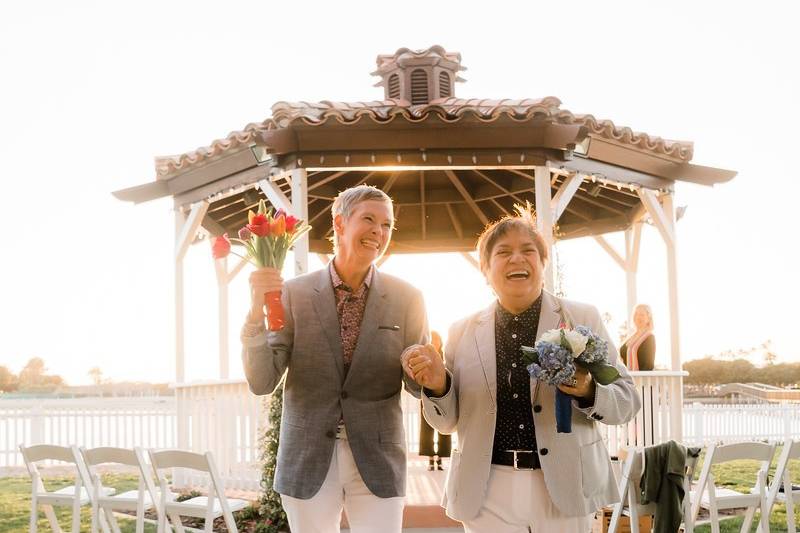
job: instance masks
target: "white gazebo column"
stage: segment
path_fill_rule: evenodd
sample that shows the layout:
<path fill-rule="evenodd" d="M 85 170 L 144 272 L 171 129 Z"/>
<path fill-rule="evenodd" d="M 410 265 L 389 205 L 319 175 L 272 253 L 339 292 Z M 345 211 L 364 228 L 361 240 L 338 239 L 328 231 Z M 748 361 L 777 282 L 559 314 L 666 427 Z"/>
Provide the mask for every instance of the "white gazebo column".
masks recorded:
<path fill-rule="evenodd" d="M 182 209 L 177 209 L 175 213 L 175 265 L 174 278 L 175 300 L 175 343 L 176 365 L 176 382 L 180 383 L 185 381 L 185 358 L 184 325 L 185 321 L 184 312 L 184 259 L 190 245 L 200 227 L 209 205 L 206 200 L 192 204 L 188 216 Z"/>
<path fill-rule="evenodd" d="M 292 213 L 301 220 L 308 221 L 308 194 L 307 171 L 303 168 L 292 170 L 291 175 L 292 205 Z M 309 248 L 309 233 L 307 233 L 294 244 L 295 276 L 308 272 Z"/>
<path fill-rule="evenodd" d="M 631 320 L 633 314 L 633 310 L 638 301 L 637 288 L 637 283 L 638 263 L 641 238 L 642 222 L 637 222 L 625 231 L 625 248 L 626 252 L 625 263 L 626 283 L 627 305 L 627 319 Z"/>
<path fill-rule="evenodd" d="M 551 200 L 551 185 L 550 181 L 551 175 L 549 169 L 543 166 L 537 166 L 535 169 L 535 201 L 537 229 L 544 238 L 547 244 L 548 250 L 548 256 L 552 259 L 553 233 L 553 229 L 554 221 Z M 548 262 L 545 270 L 544 285 L 545 290 L 552 293 L 554 289 L 554 274 L 552 264 L 552 260 Z"/>
<path fill-rule="evenodd" d="M 224 258 L 215 260 L 215 268 L 218 285 L 218 327 L 219 349 L 219 379 L 229 379 L 229 287 L 230 283 L 248 262 L 246 259 L 242 258 L 233 270 L 229 272 L 227 258 Z"/>

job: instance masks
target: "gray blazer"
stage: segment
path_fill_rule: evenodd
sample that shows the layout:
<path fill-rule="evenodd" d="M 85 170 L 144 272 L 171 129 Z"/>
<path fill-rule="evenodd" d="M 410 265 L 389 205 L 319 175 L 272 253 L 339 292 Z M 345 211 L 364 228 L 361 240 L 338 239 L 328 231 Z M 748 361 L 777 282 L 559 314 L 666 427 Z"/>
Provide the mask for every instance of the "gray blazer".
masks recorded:
<path fill-rule="evenodd" d="M 630 376 L 624 367 L 617 362 L 617 352 L 594 306 L 559 299 L 548 293 L 543 293 L 542 309 L 536 339 L 547 330 L 557 328 L 563 315 L 574 326 L 585 325 L 609 341 L 609 359 L 620 371 L 621 377 L 609 386 L 596 385 L 595 404 L 590 408 L 579 408 L 577 402 L 573 402 L 572 433 L 557 433 L 554 412 L 555 388 L 531 379 L 532 409 L 540 461 L 549 495 L 557 508 L 568 517 L 586 515 L 605 505 L 618 501 L 619 497 L 606 446 L 596 426 L 597 422 L 614 425 L 630 421 L 639 410 L 641 402 Z M 450 330 L 445 351 L 446 367 L 451 379 L 450 390 L 441 398 L 430 398 L 425 394 L 422 399 L 424 416 L 431 425 L 442 433 L 458 432 L 459 450 L 453 450 L 443 501 L 448 516 L 458 520 L 469 520 L 476 516 L 483 503 L 488 481 L 496 420 L 496 395 L 497 387 L 495 341 L 495 304 L 455 324 Z"/>
<path fill-rule="evenodd" d="M 413 396 L 419 397 L 419 386 L 404 375 L 399 358 L 406 347 L 428 341 L 428 324 L 421 292 L 400 279 L 374 271 L 359 336 L 350 368 L 345 379 L 339 322 L 329 270 L 325 269 L 286 281 L 282 294 L 287 322 L 282 330 L 243 339 L 243 368 L 251 390 L 256 395 L 272 394 L 286 371 L 283 412 L 274 488 L 278 493 L 307 500 L 317 493 L 326 476 L 332 456 L 338 422 L 343 418 L 356 465 L 365 483 L 374 495 L 385 498 L 405 495 L 406 457 L 405 435 L 400 400 L 402 383 Z"/>

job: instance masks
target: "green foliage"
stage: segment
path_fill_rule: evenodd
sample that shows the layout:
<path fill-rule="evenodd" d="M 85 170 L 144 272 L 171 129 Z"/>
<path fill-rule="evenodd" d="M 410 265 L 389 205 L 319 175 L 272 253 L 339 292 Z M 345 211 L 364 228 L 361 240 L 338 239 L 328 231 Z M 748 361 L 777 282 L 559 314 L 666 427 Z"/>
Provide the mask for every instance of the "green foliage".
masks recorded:
<path fill-rule="evenodd" d="M 265 402 L 269 402 L 268 415 L 268 424 L 261 441 L 262 478 L 261 483 L 263 490 L 259 508 L 261 519 L 256 529 L 256 533 L 275 533 L 289 531 L 286 514 L 282 506 L 280 496 L 273 488 L 277 458 L 283 401 L 283 384 L 281 384 Z"/>
<path fill-rule="evenodd" d="M 728 361 L 714 359 L 710 357 L 685 362 L 682 368 L 690 374 L 685 379 L 686 385 L 695 385 L 755 382 L 779 386 L 794 385 L 800 383 L 800 363 L 785 363 L 768 365 L 762 368 L 756 367 L 749 361 L 742 359 L 736 359 Z"/>

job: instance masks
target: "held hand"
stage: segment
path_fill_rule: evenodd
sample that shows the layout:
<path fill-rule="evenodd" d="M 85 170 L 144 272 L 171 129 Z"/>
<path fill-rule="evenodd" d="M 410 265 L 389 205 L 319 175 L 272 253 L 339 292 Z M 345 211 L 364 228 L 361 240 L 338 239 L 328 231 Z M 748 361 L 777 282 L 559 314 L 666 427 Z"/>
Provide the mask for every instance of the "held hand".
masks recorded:
<path fill-rule="evenodd" d="M 441 357 L 432 344 L 428 344 L 415 352 L 408 360 L 407 365 L 415 381 L 421 386 L 431 390 L 435 396 L 442 396 L 446 391 L 446 373 L 444 363 Z"/>
<path fill-rule="evenodd" d="M 251 273 L 249 278 L 251 297 L 251 301 L 250 320 L 254 322 L 262 321 L 266 315 L 264 308 L 264 293 L 282 290 L 283 282 L 280 271 L 274 268 L 264 267 L 266 268 L 260 268 Z"/>
<path fill-rule="evenodd" d="M 577 367 L 574 377 L 575 379 L 575 385 L 571 386 L 564 384 L 558 385 L 558 389 L 565 393 L 574 397 L 590 399 L 594 397 L 595 391 L 595 384 L 590 373 L 585 368 Z"/>
<path fill-rule="evenodd" d="M 414 374 L 409 366 L 409 360 L 413 357 L 415 357 L 422 353 L 425 347 L 419 344 L 415 344 L 405 349 L 401 356 L 401 363 L 403 370 L 409 378 L 414 379 Z"/>

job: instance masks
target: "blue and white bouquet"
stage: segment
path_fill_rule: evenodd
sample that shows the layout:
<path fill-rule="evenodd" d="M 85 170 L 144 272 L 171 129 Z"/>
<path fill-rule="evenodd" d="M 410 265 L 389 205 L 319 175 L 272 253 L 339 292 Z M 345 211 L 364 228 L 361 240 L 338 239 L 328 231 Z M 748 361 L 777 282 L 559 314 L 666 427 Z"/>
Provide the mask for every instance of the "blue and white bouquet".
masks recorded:
<path fill-rule="evenodd" d="M 535 344 L 534 347 L 522 346 L 523 359 L 531 376 L 550 385 L 555 386 L 572 382 L 577 367 L 585 368 L 596 382 L 606 386 L 616 380 L 620 375 L 617 369 L 608 362 L 608 342 L 584 326 L 578 326 L 573 329 L 563 327 L 546 331 Z M 571 425 L 572 401 L 569 395 L 557 389 L 555 403 L 557 432 L 562 433 L 571 433 Z"/>

